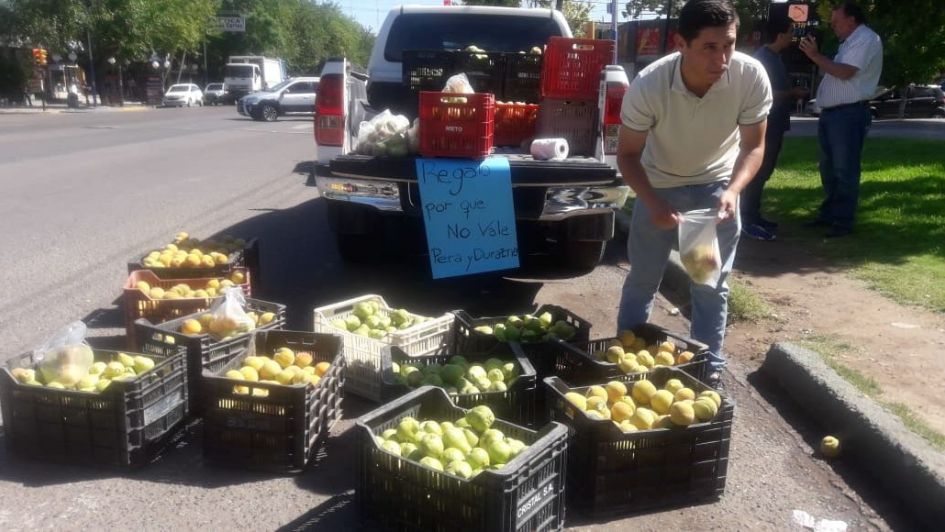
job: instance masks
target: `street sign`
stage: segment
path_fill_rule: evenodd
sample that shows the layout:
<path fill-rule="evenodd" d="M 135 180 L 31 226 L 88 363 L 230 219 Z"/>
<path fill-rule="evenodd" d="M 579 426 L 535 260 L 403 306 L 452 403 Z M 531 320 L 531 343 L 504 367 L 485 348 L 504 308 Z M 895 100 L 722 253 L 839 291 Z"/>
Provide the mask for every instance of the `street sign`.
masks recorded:
<path fill-rule="evenodd" d="M 241 15 L 220 15 L 211 19 L 213 29 L 225 32 L 245 32 L 245 17 Z"/>
<path fill-rule="evenodd" d="M 515 268 L 519 266 L 518 248 L 509 164 L 507 158 L 495 157 L 481 161 L 458 159 L 416 159 L 416 169 L 432 273 L 435 279 Z"/>

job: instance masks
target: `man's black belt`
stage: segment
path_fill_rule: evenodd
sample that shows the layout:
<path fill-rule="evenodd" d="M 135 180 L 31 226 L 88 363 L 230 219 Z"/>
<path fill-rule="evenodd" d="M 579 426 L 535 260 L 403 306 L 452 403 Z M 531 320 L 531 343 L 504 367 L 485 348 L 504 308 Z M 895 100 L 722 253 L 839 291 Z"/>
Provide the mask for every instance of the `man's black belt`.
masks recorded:
<path fill-rule="evenodd" d="M 822 112 L 840 110 L 847 108 L 863 106 L 867 105 L 868 101 L 864 100 L 861 101 L 824 108 L 820 111 Z"/>

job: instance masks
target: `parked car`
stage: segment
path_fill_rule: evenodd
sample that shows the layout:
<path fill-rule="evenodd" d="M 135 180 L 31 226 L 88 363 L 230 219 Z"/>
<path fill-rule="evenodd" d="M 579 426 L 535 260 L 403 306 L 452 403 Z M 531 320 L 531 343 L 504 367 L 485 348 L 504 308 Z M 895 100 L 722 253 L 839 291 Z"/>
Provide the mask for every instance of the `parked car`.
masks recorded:
<path fill-rule="evenodd" d="M 885 118 L 898 118 L 904 90 L 906 95 L 904 118 L 925 118 L 934 117 L 945 118 L 945 90 L 933 85 L 910 85 L 904 89 L 896 88 L 880 88 L 877 93 L 869 102 L 871 113 L 874 119 Z M 804 111 L 806 115 L 818 116 L 820 111 L 815 99 L 810 99 L 805 103 Z"/>
<path fill-rule="evenodd" d="M 216 105 L 221 103 L 225 103 L 224 100 L 225 91 L 223 83 L 208 83 L 203 92 L 203 102 L 207 105 Z"/>
<path fill-rule="evenodd" d="M 911 85 L 904 88 L 892 88 L 882 93 L 870 101 L 870 107 L 874 118 L 898 118 L 900 114 L 900 108 L 905 95 L 904 118 L 927 118 L 932 117 L 945 118 L 945 92 L 939 87 L 932 85 Z"/>
<path fill-rule="evenodd" d="M 162 106 L 169 107 L 181 107 L 185 106 L 190 107 L 194 105 L 203 105 L 203 96 L 202 92 L 198 86 L 194 84 L 175 84 L 170 87 L 165 94 L 162 100 Z"/>
<path fill-rule="evenodd" d="M 266 91 L 260 91 L 244 96 L 237 101 L 237 111 L 242 115 L 251 117 L 255 120 L 274 121 L 280 116 L 290 113 L 303 113 L 310 114 L 314 113 L 316 96 L 318 89 L 319 77 L 297 77 L 285 81 Z"/>

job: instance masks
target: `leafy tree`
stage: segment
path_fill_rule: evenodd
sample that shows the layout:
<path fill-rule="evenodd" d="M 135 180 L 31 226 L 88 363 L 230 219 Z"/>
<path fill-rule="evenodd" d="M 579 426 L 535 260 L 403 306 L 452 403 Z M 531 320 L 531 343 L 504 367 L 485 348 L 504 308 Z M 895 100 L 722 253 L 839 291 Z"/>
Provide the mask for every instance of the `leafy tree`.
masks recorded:
<path fill-rule="evenodd" d="M 593 4 L 588 1 L 574 0 L 563 0 L 561 10 L 571 29 L 573 34 L 578 37 L 583 36 L 583 26 L 589 19 L 590 13 L 593 8 Z M 534 7 L 550 8 L 557 6 L 557 0 L 531 0 L 530 5 Z"/>

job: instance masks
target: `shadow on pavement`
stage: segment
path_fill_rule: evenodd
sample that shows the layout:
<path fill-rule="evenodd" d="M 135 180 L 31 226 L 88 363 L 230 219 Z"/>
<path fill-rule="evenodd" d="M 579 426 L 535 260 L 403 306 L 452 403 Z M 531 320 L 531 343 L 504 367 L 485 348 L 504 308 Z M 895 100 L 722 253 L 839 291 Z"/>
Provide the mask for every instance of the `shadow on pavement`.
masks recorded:
<path fill-rule="evenodd" d="M 872 478 L 868 471 L 861 470 L 854 465 L 845 461 L 841 456 L 826 463 L 868 505 L 878 512 L 893 530 L 922 530 L 920 523 L 910 520 L 908 510 L 881 489 L 883 479 Z M 780 387 L 779 383 L 761 371 L 756 371 L 747 375 L 748 381 L 765 401 L 780 415 L 815 452 L 815 460 L 825 461 L 818 453 L 821 438 L 830 430 L 817 425 L 816 420 L 811 418 L 810 414 L 799 407 Z"/>
<path fill-rule="evenodd" d="M 280 532 L 297 532 L 323 530 L 361 530 L 365 529 L 360 521 L 357 510 L 356 495 L 352 490 L 330 498 L 286 525 L 276 530 Z"/>

